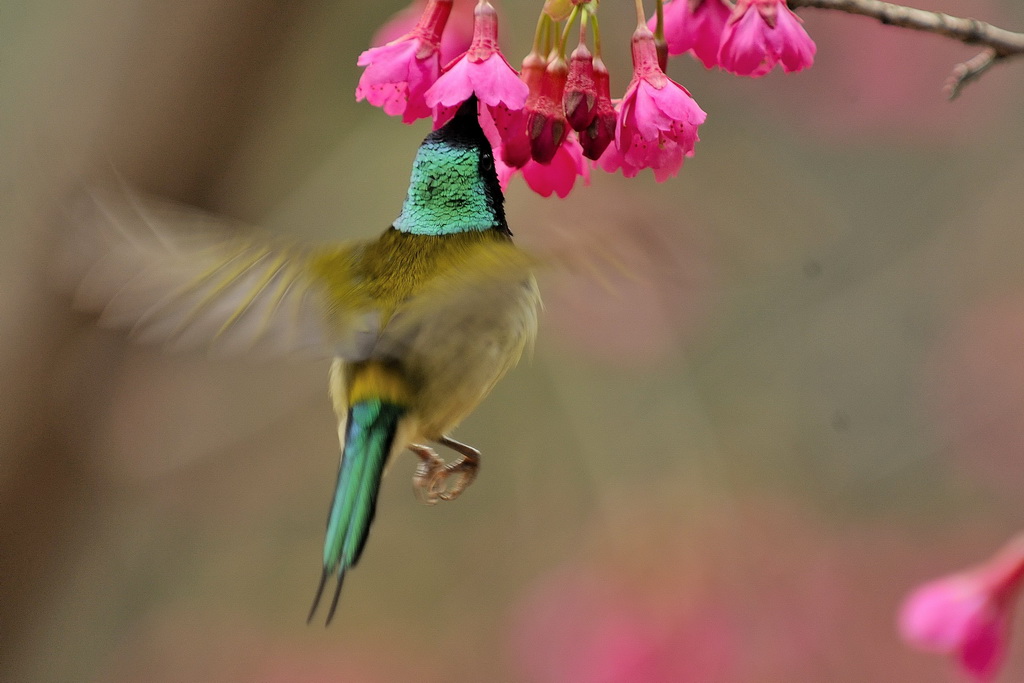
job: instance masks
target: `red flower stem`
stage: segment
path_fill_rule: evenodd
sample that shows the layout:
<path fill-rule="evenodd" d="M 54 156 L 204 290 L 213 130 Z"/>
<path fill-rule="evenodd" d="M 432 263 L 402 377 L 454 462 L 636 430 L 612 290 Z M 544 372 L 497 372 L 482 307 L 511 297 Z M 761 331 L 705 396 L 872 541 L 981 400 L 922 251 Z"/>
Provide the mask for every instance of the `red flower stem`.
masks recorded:
<path fill-rule="evenodd" d="M 599 24 L 597 15 L 588 13 L 594 38 L 594 54 L 595 58 L 601 58 L 601 42 Z"/>

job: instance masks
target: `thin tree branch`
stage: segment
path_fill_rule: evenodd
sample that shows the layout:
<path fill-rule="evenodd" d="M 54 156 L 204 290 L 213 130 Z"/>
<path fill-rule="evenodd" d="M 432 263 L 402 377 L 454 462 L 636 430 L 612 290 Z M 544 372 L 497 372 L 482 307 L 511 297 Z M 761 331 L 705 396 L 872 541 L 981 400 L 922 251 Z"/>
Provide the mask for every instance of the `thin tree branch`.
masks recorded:
<path fill-rule="evenodd" d="M 805 7 L 834 10 L 871 17 L 882 23 L 946 36 L 970 45 L 983 45 L 986 49 L 974 57 L 956 66 L 947 81 L 944 89 L 950 99 L 956 98 L 967 83 L 977 78 L 998 61 L 1024 54 L 1024 33 L 1009 31 L 975 19 L 956 17 L 939 12 L 917 9 L 878 0 L 789 0 L 788 4 L 793 9 Z"/>
<path fill-rule="evenodd" d="M 980 76 L 999 60 L 1005 58 L 994 49 L 989 48 L 968 60 L 956 65 L 947 80 L 943 89 L 949 99 L 952 100 L 958 97 L 963 87 Z"/>

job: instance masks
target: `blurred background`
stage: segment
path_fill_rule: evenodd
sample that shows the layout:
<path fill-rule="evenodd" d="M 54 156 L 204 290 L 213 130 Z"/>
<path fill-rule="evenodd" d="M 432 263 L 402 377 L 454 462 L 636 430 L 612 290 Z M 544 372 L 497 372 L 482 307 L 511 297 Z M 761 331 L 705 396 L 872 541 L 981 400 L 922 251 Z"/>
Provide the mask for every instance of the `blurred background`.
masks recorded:
<path fill-rule="evenodd" d="M 354 98 L 357 56 L 400 2 L 201 0 L 41 0 L 0 6 L 0 681 L 420 682 L 831 682 L 960 680 L 949 661 L 904 647 L 893 625 L 900 600 L 915 584 L 984 559 L 1024 524 L 1024 270 L 1024 62 L 999 65 L 950 104 L 939 91 L 952 66 L 976 53 L 971 47 L 837 13 L 802 12 L 819 53 L 809 72 L 751 80 L 710 71 L 683 55 L 669 67 L 709 114 L 695 157 L 667 184 L 597 173 L 566 200 L 539 198 L 516 178 L 508 191 L 508 219 L 521 244 L 542 247 L 553 239 L 612 245 L 634 276 L 613 278 L 611 291 L 586 278 L 552 274 L 541 282 L 546 304 L 536 356 L 511 373 L 455 435 L 485 454 L 480 478 L 458 502 L 426 508 L 411 495 L 412 457 L 401 458 L 385 481 L 372 540 L 348 582 L 333 626 L 303 622 L 319 575 L 322 531 L 338 463 L 335 422 L 326 394 L 326 362 L 217 361 L 136 346 L 72 309 L 50 268 L 66 195 L 82 178 L 113 169 L 139 188 L 314 242 L 375 236 L 399 213 L 414 151 L 430 125 L 406 126 Z M 632 3 L 604 2 L 600 14 L 614 94 L 627 86 Z M 918 0 L 917 4 L 1024 30 L 1024 7 L 1015 0 Z M 506 55 L 515 66 L 528 51 L 540 1 L 506 0 L 501 6 Z M 1024 647 L 1016 644 L 1001 681 L 1024 679 Z"/>

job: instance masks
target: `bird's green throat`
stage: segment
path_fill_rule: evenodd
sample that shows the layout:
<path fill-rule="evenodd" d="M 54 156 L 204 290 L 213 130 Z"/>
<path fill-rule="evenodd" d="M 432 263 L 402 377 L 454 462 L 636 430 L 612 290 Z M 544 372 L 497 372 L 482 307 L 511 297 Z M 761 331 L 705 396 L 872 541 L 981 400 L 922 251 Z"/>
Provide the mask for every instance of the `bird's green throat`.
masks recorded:
<path fill-rule="evenodd" d="M 503 197 L 496 175 L 491 147 L 477 120 L 475 98 L 471 98 L 446 125 L 430 134 L 421 145 L 414 162 L 408 193 L 400 215 L 393 224 L 397 230 L 418 235 L 441 235 L 493 229 L 508 232 L 503 206 Z"/>

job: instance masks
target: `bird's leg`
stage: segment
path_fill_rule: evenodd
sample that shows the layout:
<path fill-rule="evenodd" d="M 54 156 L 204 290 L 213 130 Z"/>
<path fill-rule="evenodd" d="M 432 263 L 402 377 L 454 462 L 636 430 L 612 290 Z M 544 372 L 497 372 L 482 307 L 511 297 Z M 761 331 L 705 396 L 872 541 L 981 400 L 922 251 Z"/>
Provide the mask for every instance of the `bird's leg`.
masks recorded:
<path fill-rule="evenodd" d="M 446 436 L 442 436 L 437 442 L 459 453 L 461 457 L 453 463 L 446 464 L 437 481 L 440 490 L 439 495 L 444 500 L 455 500 L 475 479 L 479 470 L 480 458 L 480 451 L 470 446 L 454 440 Z M 447 485 L 447 478 L 453 475 L 458 475 L 449 489 Z"/>
<path fill-rule="evenodd" d="M 418 498 L 424 503 L 430 505 L 436 504 L 439 498 L 437 492 L 432 489 L 431 483 L 437 475 L 445 469 L 445 463 L 432 448 L 419 444 L 410 444 L 409 448 L 420 460 L 413 477 L 413 488 Z"/>
<path fill-rule="evenodd" d="M 480 453 L 476 449 L 443 435 L 437 442 L 457 452 L 462 456 L 454 462 L 446 464 L 431 448 L 417 444 L 409 445 L 410 450 L 419 457 L 421 461 L 416 470 L 413 480 L 414 488 L 418 496 L 424 503 L 432 505 L 439 500 L 451 501 L 455 499 L 473 482 L 479 469 Z M 448 478 L 455 476 L 452 485 L 448 486 Z"/>

